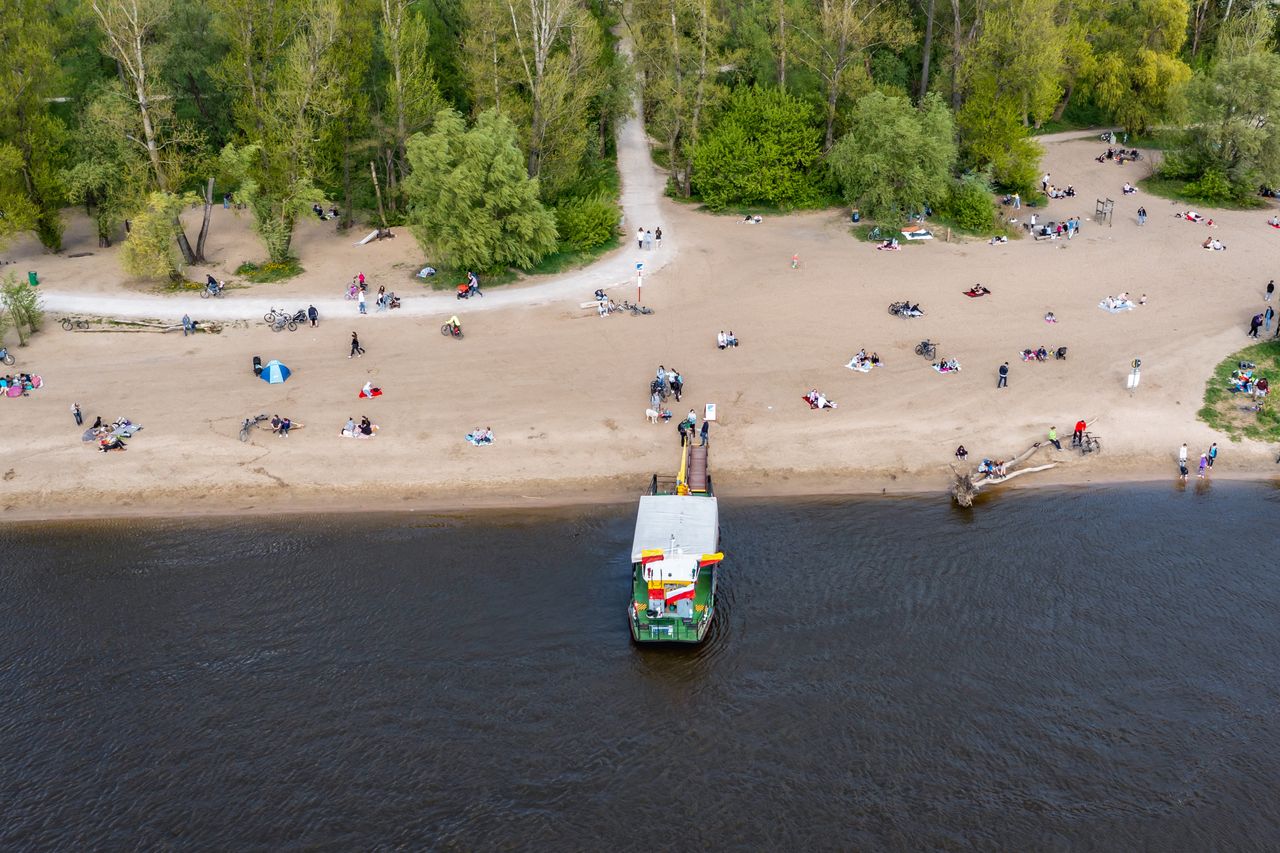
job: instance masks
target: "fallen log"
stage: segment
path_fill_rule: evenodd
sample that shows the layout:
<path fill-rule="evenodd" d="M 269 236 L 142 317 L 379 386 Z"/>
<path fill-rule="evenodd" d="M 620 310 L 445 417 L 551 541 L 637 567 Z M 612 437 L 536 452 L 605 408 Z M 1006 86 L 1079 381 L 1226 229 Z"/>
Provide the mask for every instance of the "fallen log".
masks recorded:
<path fill-rule="evenodd" d="M 1018 470 L 1013 470 L 1028 459 L 1046 445 L 1037 442 L 1012 460 L 1005 463 L 1006 474 L 1000 478 L 987 475 L 979 477 L 974 473 L 958 471 L 952 466 L 955 477 L 951 492 L 953 498 L 961 507 L 971 507 L 978 492 L 984 485 L 1001 484 L 1021 475 L 1045 470 L 1055 467 L 1056 463 Z"/>

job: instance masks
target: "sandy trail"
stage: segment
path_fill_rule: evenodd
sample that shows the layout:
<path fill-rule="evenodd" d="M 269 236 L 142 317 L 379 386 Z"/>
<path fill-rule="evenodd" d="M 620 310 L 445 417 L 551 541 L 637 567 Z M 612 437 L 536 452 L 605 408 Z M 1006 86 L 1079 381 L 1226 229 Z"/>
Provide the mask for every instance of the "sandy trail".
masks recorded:
<path fill-rule="evenodd" d="M 0 400 L 0 416 L 15 427 L 0 432 L 0 503 L 11 518 L 64 514 L 240 512 L 545 504 L 632 498 L 654 472 L 673 472 L 679 448 L 675 427 L 646 422 L 647 384 L 659 362 L 680 369 L 688 385 L 675 416 L 716 401 L 720 420 L 712 429 L 712 469 L 724 495 L 936 491 L 942 500 L 957 443 L 967 446 L 972 459 L 1013 457 L 1055 425 L 1064 438 L 1077 418 L 1096 419 L 1105 451 L 1089 457 L 1049 450 L 1036 457 L 1059 466 L 1011 485 L 1174 478 L 1177 446 L 1185 440 L 1196 454 L 1218 440 L 1222 451 L 1214 477 L 1273 476 L 1275 452 L 1259 444 L 1228 442 L 1194 417 L 1215 363 L 1246 343 L 1247 318 L 1263 308 L 1262 289 L 1279 272 L 1280 232 L 1265 224 L 1272 211 L 1212 211 L 1216 229 L 1174 217 L 1180 206 L 1144 195 L 1122 197 L 1120 186 L 1145 174 L 1145 164 L 1095 163 L 1102 145 L 1090 135 L 1046 143 L 1046 169 L 1079 195 L 1050 203 L 1041 219 L 1084 218 L 1084 231 L 1072 241 L 928 242 L 885 253 L 851 238 L 844 212 L 808 213 L 748 225 L 655 198 L 654 224 L 681 240 L 681 251 L 644 289 L 656 315 L 599 317 L 578 307 L 591 285 L 575 285 L 558 300 L 526 287 L 485 297 L 483 313 L 442 296 L 442 312 L 465 307 L 466 339 L 441 338 L 437 320 L 412 314 L 397 322 L 344 315 L 294 333 L 274 334 L 260 324 L 232 323 L 218 335 L 41 333 L 17 353 L 20 368 L 43 374 L 50 387 L 27 398 Z M 310 277 L 259 291 L 281 304 L 339 290 L 358 261 L 375 282 L 412 279 L 413 241 L 397 239 L 365 255 L 311 222 L 300 233 L 299 251 Z M 111 250 L 80 259 L 25 256 L 18 250 L 19 269 L 39 268 L 62 291 L 127 297 Z M 126 415 L 147 427 L 123 454 L 101 455 L 83 444 L 67 409 L 75 400 L 91 418 Z M 235 438 L 242 418 L 260 412 L 285 414 L 307 426 L 285 441 L 263 432 L 244 445 Z M 925 336 L 963 364 L 959 374 L 941 376 L 911 350 Z M 249 371 L 254 354 L 284 361 L 296 372 L 286 385 L 268 386 Z M 362 442 L 338 437 L 340 424 L 363 413 L 383 426 L 378 439 Z M 1123 291 L 1148 297 L 1148 305 L 1119 315 L 1098 310 L 1099 299 Z M 1023 364 L 1017 352 L 1038 345 L 1070 347 L 1067 361 Z M 860 347 L 879 353 L 886 366 L 862 375 L 843 366 Z M 920 302 L 927 315 L 914 321 L 890 317 L 885 307 L 900 298 Z M 799 397 L 815 386 L 841 404 L 837 411 L 812 412 Z M 1096 197 L 1117 201 L 1113 225 L 1090 222 Z M 491 447 L 471 448 L 462 435 L 486 425 L 499 439 Z M 234 264 L 251 250 L 224 235 L 217 255 Z M 1131 395 L 1124 383 L 1133 357 L 1144 359 L 1142 386 Z M 718 329 L 734 329 L 743 346 L 719 352 L 714 339 Z M 69 244 L 93 244 L 82 218 L 71 222 Z M 368 402 L 355 397 L 365 380 L 385 388 L 385 396 Z M 369 350 L 362 359 L 346 358 L 353 329 Z M 996 390 L 996 367 L 1011 362 L 1010 387 Z M 1229 245 L 1223 253 L 1199 249 L 1210 233 Z M 961 293 L 977 281 L 994 293 L 976 300 Z M 1133 215 L 1141 203 L 1151 216 L 1142 228 Z"/>

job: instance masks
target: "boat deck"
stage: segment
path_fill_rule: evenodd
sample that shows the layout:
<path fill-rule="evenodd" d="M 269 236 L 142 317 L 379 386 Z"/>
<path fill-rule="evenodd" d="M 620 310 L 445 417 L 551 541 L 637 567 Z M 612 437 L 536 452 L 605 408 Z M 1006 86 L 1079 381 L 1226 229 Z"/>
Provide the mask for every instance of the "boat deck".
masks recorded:
<path fill-rule="evenodd" d="M 699 638 L 699 621 L 711 607 L 712 597 L 712 569 L 708 568 L 701 571 L 696 586 L 693 601 L 694 617 L 686 620 L 672 613 L 650 620 L 642 609 L 639 615 L 639 625 L 642 639 L 665 639 L 680 641 L 696 642 Z M 640 573 L 633 568 L 633 601 L 646 606 L 648 602 L 648 592 L 647 585 Z M 670 633 L 665 636 L 657 635 L 650 637 L 648 630 L 650 624 L 664 628 L 670 628 Z"/>

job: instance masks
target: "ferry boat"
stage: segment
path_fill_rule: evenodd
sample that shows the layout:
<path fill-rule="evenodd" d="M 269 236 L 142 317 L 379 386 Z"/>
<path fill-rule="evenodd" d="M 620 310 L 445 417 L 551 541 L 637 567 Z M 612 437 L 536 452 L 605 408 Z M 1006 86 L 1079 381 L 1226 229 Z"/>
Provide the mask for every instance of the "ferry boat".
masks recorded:
<path fill-rule="evenodd" d="M 718 508 L 707 464 L 707 446 L 684 446 L 679 473 L 673 479 L 654 476 L 648 493 L 641 496 L 631 551 L 633 596 L 627 609 L 632 637 L 636 643 L 698 643 L 704 640 L 714 617 L 717 569 L 724 556 L 719 550 Z"/>

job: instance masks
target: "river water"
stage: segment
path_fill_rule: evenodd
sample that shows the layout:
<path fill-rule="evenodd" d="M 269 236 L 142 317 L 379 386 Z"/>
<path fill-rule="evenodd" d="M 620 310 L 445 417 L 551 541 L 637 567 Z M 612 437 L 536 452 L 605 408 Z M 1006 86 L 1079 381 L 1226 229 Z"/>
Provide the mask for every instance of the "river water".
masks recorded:
<path fill-rule="evenodd" d="M 716 625 L 700 649 L 658 650 L 631 646 L 625 618 L 633 505 L 467 519 L 425 515 L 100 523 L 0 528 L 0 849 L 530 849 L 1259 850 L 1280 846 L 1280 588 L 1277 558 L 1280 491 L 1259 484 L 1019 492 L 961 511 L 940 499 L 721 501 L 725 563 Z"/>

